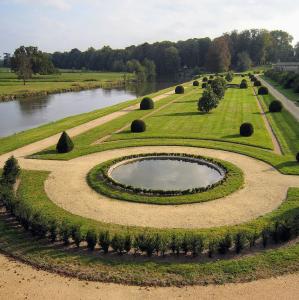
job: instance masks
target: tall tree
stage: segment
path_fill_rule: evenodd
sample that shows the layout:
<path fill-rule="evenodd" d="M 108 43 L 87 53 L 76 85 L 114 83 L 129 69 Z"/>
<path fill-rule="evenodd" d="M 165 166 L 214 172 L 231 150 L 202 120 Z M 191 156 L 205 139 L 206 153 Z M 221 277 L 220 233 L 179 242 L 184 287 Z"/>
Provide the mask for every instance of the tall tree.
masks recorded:
<path fill-rule="evenodd" d="M 228 41 L 226 37 L 222 36 L 213 40 L 212 44 L 211 44 L 207 54 L 206 61 L 206 66 L 209 71 L 216 72 L 224 72 L 228 71 L 231 64 L 231 55 L 230 53 Z"/>
<path fill-rule="evenodd" d="M 244 51 L 239 53 L 238 52 L 237 59 L 237 70 L 241 72 L 247 71 L 247 70 L 251 68 L 252 64 L 251 58 L 250 57 L 248 53 L 249 52 Z"/>

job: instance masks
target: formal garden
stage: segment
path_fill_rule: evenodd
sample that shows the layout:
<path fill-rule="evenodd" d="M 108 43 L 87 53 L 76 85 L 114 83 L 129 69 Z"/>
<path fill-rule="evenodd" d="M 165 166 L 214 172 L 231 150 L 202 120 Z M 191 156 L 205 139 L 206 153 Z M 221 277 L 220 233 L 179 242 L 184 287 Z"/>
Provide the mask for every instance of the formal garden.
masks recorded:
<path fill-rule="evenodd" d="M 4 140 L 1 162 L 5 163 L 2 173 L 0 195 L 2 207 L 0 219 L 0 250 L 36 267 L 83 279 L 143 285 L 175 285 L 241 282 L 295 272 L 299 267 L 299 129 L 297 121 L 252 73 L 198 75 L 195 80 L 93 114 L 72 118 L 71 124 L 63 120 L 58 124 L 44 126 L 29 133 L 21 133 L 19 143 Z M 77 132 L 69 128 L 90 124 Z M 102 123 L 92 123 L 97 117 Z"/>

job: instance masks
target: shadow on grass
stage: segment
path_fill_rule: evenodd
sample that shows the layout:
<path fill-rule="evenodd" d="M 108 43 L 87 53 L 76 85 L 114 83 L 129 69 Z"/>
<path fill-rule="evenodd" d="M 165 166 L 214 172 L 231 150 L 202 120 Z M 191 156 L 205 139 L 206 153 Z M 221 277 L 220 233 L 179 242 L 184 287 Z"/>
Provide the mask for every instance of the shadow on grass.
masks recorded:
<path fill-rule="evenodd" d="M 287 167 L 285 168 L 290 168 L 295 167 L 293 168 L 298 168 L 299 163 L 296 160 L 295 162 L 295 158 L 294 157 L 294 161 L 291 161 L 285 162 L 275 165 L 275 168 L 283 168 Z"/>
<path fill-rule="evenodd" d="M 199 112 L 182 112 L 180 113 L 175 113 L 165 114 L 157 116 L 152 116 L 155 117 L 170 116 L 181 117 L 185 116 L 200 115 L 204 115 L 207 113 Z"/>
<path fill-rule="evenodd" d="M 222 136 L 222 138 L 227 139 L 240 138 L 241 137 L 240 134 L 232 134 L 230 135 Z"/>

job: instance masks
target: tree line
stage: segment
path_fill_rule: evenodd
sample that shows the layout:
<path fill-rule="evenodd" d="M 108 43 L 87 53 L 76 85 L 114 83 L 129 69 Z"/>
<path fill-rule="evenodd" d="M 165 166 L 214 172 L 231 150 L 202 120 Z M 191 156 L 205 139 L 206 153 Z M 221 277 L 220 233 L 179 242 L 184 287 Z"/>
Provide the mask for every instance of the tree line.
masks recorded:
<path fill-rule="evenodd" d="M 2 65 L 9 67 L 14 71 L 31 69 L 31 73 L 47 74 L 55 72 L 54 68 L 99 71 L 134 72 L 138 81 L 153 80 L 156 76 L 173 78 L 179 75 L 194 75 L 204 72 L 226 72 L 231 69 L 239 71 L 245 71 L 251 67 L 281 61 L 299 61 L 299 42 L 294 48 L 292 45 L 293 37 L 287 32 L 280 30 L 269 31 L 264 29 L 252 29 L 239 32 L 235 30 L 212 40 L 208 37 L 202 38 L 196 38 L 175 42 L 168 41 L 158 42 L 152 44 L 146 43 L 137 46 L 133 45 L 122 49 L 112 49 L 109 45 L 97 50 L 91 47 L 85 51 L 81 51 L 75 48 L 70 51 L 48 54 L 40 51 L 35 47 L 19 47 L 12 56 L 5 52 Z"/>

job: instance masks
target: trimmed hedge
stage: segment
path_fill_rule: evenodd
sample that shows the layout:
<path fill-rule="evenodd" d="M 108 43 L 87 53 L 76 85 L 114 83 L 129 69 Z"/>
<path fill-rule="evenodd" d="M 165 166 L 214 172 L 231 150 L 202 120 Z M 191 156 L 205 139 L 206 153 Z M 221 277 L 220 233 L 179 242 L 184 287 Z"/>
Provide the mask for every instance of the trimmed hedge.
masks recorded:
<path fill-rule="evenodd" d="M 153 109 L 154 107 L 154 102 L 151 98 L 147 97 L 146 97 L 144 98 L 143 98 L 140 104 L 140 109 L 142 110 L 146 110 Z"/>
<path fill-rule="evenodd" d="M 240 135 L 245 137 L 249 137 L 250 136 L 254 133 L 254 129 L 252 124 L 250 123 L 243 123 L 240 127 Z"/>
<path fill-rule="evenodd" d="M 71 139 L 68 134 L 64 131 L 60 137 L 60 138 L 56 146 L 56 151 L 59 153 L 67 153 L 73 150 L 74 146 L 74 145 Z"/>
<path fill-rule="evenodd" d="M 260 87 L 262 85 L 261 82 L 262 81 L 257 80 L 255 81 L 254 82 L 254 86 L 256 87 Z"/>
<path fill-rule="evenodd" d="M 244 82 L 243 79 L 240 85 L 240 89 L 247 89 L 248 88 L 248 84 L 246 80 Z"/>
<path fill-rule="evenodd" d="M 146 125 L 144 121 L 142 120 L 134 120 L 131 124 L 131 132 L 136 133 L 140 133 L 145 131 L 146 129 Z"/>
<path fill-rule="evenodd" d="M 268 95 L 269 92 L 267 87 L 261 86 L 258 90 L 258 95 Z"/>
<path fill-rule="evenodd" d="M 193 86 L 199 86 L 199 81 L 195 80 L 194 82 L 193 80 Z"/>
<path fill-rule="evenodd" d="M 208 78 L 207 77 L 203 77 L 202 81 L 205 82 L 209 81 L 208 80 Z"/>
<path fill-rule="evenodd" d="M 269 107 L 269 111 L 272 112 L 281 112 L 283 107 L 282 103 L 281 102 L 277 100 L 273 100 L 270 104 Z"/>
<path fill-rule="evenodd" d="M 184 87 L 181 85 L 177 86 L 175 89 L 175 93 L 178 94 L 184 94 Z"/>
<path fill-rule="evenodd" d="M 202 88 L 207 88 L 208 85 L 207 82 L 203 82 L 202 84 Z"/>
<path fill-rule="evenodd" d="M 0 201 L 16 218 L 23 227 L 35 236 L 48 239 L 52 242 L 60 241 L 65 244 L 75 241 L 78 247 L 81 242 L 87 242 L 87 247 L 91 250 L 100 248 L 103 252 L 133 253 L 138 252 L 145 253 L 149 256 L 155 254 L 162 255 L 174 253 L 178 255 L 182 253 L 194 256 L 207 252 L 210 258 L 217 250 L 221 254 L 225 254 L 233 250 L 240 252 L 245 248 L 253 247 L 257 241 L 266 247 L 269 241 L 284 242 L 299 235 L 299 188 L 293 188 L 289 189 L 287 198 L 278 209 L 257 219 L 243 224 L 203 229 L 160 229 L 136 227 L 131 227 L 105 223 L 74 215 L 64 210 L 49 200 L 43 188 L 44 182 L 49 172 L 35 171 L 23 171 L 21 183 L 16 197 L 11 186 L 0 186 Z"/>

